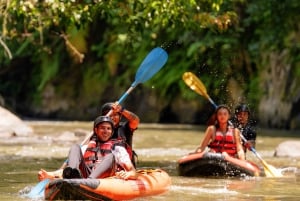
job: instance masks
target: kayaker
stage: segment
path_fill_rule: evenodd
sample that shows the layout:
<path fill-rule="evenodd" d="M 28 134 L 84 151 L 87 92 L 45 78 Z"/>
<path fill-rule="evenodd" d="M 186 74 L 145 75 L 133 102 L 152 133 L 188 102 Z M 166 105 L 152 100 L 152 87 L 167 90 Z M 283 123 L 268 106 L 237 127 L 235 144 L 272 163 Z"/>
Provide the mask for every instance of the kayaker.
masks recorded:
<path fill-rule="evenodd" d="M 256 142 L 256 137 L 257 135 L 255 127 L 254 122 L 251 118 L 250 113 L 251 115 L 249 107 L 245 104 L 239 104 L 235 109 L 235 116 L 232 121 L 232 122 L 236 128 L 238 128 L 247 141 L 248 142 L 244 142 L 243 140 L 243 146 L 245 153 L 249 146 L 255 148 Z"/>
<path fill-rule="evenodd" d="M 110 117 L 106 116 L 100 116 L 95 119 L 94 124 L 93 130 L 95 135 L 89 140 L 88 146 L 84 154 L 82 153 L 80 145 L 73 145 L 70 150 L 68 158 L 67 167 L 63 171 L 63 178 L 102 178 L 110 176 L 115 175 L 123 179 L 136 179 L 136 171 L 132 163 L 129 155 L 126 149 L 126 144 L 121 140 L 116 139 L 112 139 L 114 124 Z"/>
<path fill-rule="evenodd" d="M 110 102 L 109 103 L 105 103 L 101 108 L 101 115 L 105 115 L 112 110 L 110 116 L 114 123 L 114 127 L 115 127 L 113 136 L 111 137 L 116 139 L 121 138 L 125 140 L 128 145 L 132 147 L 132 139 L 134 131 L 136 130 L 139 124 L 140 120 L 138 116 L 132 112 L 124 108 L 119 104 L 118 104 Z M 125 121 L 121 121 L 124 116 Z"/>
<path fill-rule="evenodd" d="M 134 131 L 136 130 L 140 121 L 139 117 L 135 114 L 129 110 L 125 109 L 120 105 L 115 103 L 109 102 L 104 104 L 103 104 L 100 111 L 101 115 L 105 115 L 111 110 L 110 116 L 114 123 L 114 130 L 113 134 L 112 139 L 121 139 L 129 145 L 127 148 L 128 153 L 130 154 L 132 163 L 133 163 L 134 167 L 136 167 L 137 155 L 132 149 L 132 139 Z M 67 163 L 67 159 L 59 169 L 53 172 L 49 172 L 43 169 L 41 169 L 38 173 L 38 178 L 40 181 L 45 179 L 48 178 L 61 177 L 62 170 L 66 167 Z M 122 118 L 123 116 L 125 120 L 121 122 Z M 91 139 L 95 136 L 93 136 L 89 139 Z"/>
<path fill-rule="evenodd" d="M 233 157 L 245 160 L 245 154 L 241 143 L 240 132 L 237 128 L 235 128 L 229 123 L 230 115 L 230 110 L 228 106 L 224 105 L 217 106 L 215 113 L 215 124 L 207 127 L 204 137 L 200 145 L 196 150 L 196 152 L 205 152 L 209 146 L 209 152 L 220 153 L 224 155 L 229 155 Z"/>
<path fill-rule="evenodd" d="M 134 131 L 136 130 L 139 124 L 140 120 L 138 116 L 132 112 L 124 108 L 119 104 L 118 104 L 110 102 L 104 104 L 101 108 L 101 115 L 106 115 L 111 111 L 110 115 L 109 115 L 114 123 L 114 133 L 112 137 L 114 139 L 121 139 L 125 141 L 130 147 L 132 149 L 132 140 Z M 135 167 L 136 167 L 137 155 L 133 150 L 132 151 L 131 149 L 132 154 L 132 161 Z"/>

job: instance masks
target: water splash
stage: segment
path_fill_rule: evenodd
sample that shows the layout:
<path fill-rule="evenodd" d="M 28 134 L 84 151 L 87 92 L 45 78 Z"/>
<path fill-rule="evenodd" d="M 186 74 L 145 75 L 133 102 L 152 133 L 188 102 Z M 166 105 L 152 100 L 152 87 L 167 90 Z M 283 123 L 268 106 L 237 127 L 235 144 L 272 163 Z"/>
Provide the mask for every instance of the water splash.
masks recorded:
<path fill-rule="evenodd" d="M 186 193 L 187 192 L 197 194 L 220 194 L 235 195 L 239 194 L 239 193 L 235 191 L 229 190 L 226 187 L 222 188 L 208 188 L 198 187 L 186 186 L 182 186 L 172 185 L 170 189 L 171 191 L 175 191 L 177 192 L 181 191 Z"/>

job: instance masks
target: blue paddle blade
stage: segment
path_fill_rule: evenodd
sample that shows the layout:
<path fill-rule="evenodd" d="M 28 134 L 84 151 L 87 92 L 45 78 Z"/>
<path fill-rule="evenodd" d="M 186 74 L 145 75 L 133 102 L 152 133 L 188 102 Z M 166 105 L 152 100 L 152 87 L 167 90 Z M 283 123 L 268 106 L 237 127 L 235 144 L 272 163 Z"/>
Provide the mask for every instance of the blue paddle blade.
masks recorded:
<path fill-rule="evenodd" d="M 156 47 L 148 54 L 141 64 L 137 72 L 135 77 L 135 81 L 132 83 L 131 87 L 134 87 L 140 83 L 143 83 L 150 79 L 155 74 L 164 66 L 167 61 L 168 57 L 168 56 L 167 52 L 163 49 L 159 47 Z"/>
<path fill-rule="evenodd" d="M 168 57 L 168 56 L 167 52 L 163 49 L 159 47 L 156 47 L 149 53 L 143 61 L 138 70 L 135 76 L 135 80 L 131 85 L 131 86 L 121 97 L 118 101 L 119 105 L 123 101 L 136 86 L 140 83 L 146 82 L 148 80 L 162 68 L 167 61 Z"/>
<path fill-rule="evenodd" d="M 48 179 L 46 179 L 40 182 L 34 187 L 31 190 L 27 195 L 25 195 L 26 197 L 33 198 L 43 197 L 44 196 L 44 192 L 46 185 L 51 181 Z"/>

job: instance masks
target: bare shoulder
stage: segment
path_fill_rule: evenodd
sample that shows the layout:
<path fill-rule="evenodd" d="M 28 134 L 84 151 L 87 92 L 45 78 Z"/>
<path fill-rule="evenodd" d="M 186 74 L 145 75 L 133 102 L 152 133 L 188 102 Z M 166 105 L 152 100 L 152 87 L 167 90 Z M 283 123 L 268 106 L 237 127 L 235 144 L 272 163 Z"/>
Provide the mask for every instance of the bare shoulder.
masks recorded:
<path fill-rule="evenodd" d="M 216 127 L 213 125 L 211 125 L 207 127 L 206 132 L 206 133 L 212 135 L 210 134 L 215 133 Z"/>
<path fill-rule="evenodd" d="M 240 130 L 237 128 L 232 128 L 235 130 L 233 130 L 235 134 L 239 135 L 240 134 Z"/>
<path fill-rule="evenodd" d="M 241 134 L 238 128 L 234 128 L 234 134 L 237 139 L 240 139 L 240 134 Z"/>
<path fill-rule="evenodd" d="M 215 131 L 216 127 L 213 125 L 209 125 L 211 126 L 208 126 L 207 130 L 211 131 Z"/>

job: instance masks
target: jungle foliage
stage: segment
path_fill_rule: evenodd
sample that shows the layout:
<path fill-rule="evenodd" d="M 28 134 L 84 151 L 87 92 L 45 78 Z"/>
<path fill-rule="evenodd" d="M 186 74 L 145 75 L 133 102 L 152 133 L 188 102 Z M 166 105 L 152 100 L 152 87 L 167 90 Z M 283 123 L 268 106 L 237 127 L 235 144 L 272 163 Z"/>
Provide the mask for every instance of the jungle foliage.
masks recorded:
<path fill-rule="evenodd" d="M 57 87 L 56 92 L 69 97 L 74 100 L 73 105 L 77 104 L 81 106 L 96 105 L 104 99 L 100 94 L 107 94 L 106 98 L 112 95 L 119 94 L 129 86 L 140 63 L 148 52 L 156 46 L 161 46 L 169 52 L 169 59 L 165 68 L 153 78 L 151 82 L 144 83 L 147 88 L 154 88 L 158 96 L 170 101 L 179 95 L 189 99 L 195 98 L 196 94 L 188 91 L 180 76 L 186 71 L 191 71 L 197 74 L 206 84 L 211 94 L 217 102 L 228 102 L 227 84 L 234 77 L 243 90 L 244 95 L 253 106 L 257 105 L 261 96 L 258 76 L 264 67 L 261 60 L 262 53 L 288 49 L 290 57 L 290 63 L 295 64 L 293 70 L 296 75 L 300 76 L 299 67 L 299 35 L 299 12 L 300 2 L 296 0 L 285 1 L 267 0 L 256 0 L 252 1 L 240 0 L 225 1 L 221 0 L 126 0 L 122 1 L 108 0 L 72 0 L 68 1 L 54 0 L 7 0 L 0 3 L 1 16 L 0 21 L 1 27 L 0 34 L 0 76 L 1 80 L 0 91 L 1 95 L 13 103 L 22 98 L 27 103 L 40 104 L 44 89 L 50 84 Z M 86 100 L 77 100 L 83 96 Z M 16 106 L 16 110 L 21 109 Z"/>

